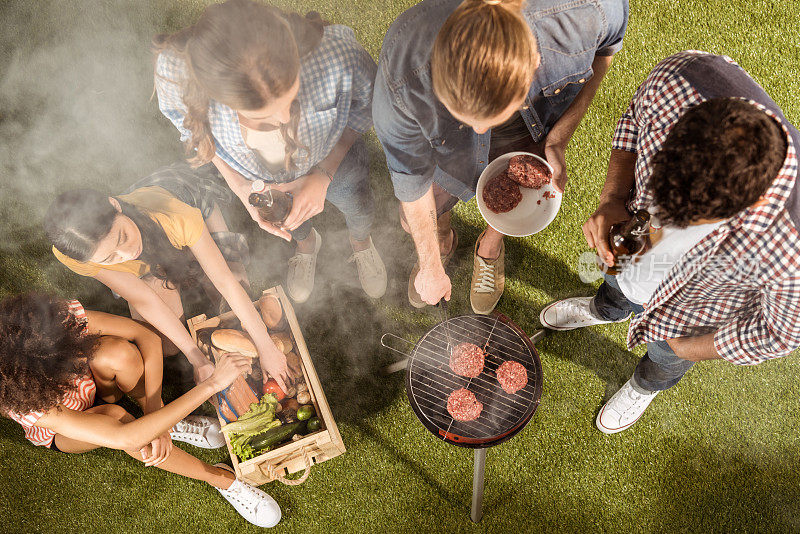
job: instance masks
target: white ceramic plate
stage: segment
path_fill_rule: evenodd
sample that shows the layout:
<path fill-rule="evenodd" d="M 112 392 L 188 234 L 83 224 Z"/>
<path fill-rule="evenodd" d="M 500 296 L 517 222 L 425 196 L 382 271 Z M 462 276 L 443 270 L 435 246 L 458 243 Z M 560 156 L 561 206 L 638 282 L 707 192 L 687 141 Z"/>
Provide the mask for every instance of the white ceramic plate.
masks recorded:
<path fill-rule="evenodd" d="M 483 200 L 483 190 L 487 181 L 506 169 L 510 158 L 517 155 L 528 155 L 532 156 L 545 164 L 552 174 L 553 170 L 546 160 L 534 154 L 523 152 L 511 152 L 498 157 L 487 166 L 479 178 L 476 189 L 476 197 L 479 211 L 488 224 L 501 233 L 508 236 L 521 237 L 538 233 L 549 225 L 555 218 L 560 208 L 562 196 L 551 183 L 537 189 L 521 187 L 522 200 L 514 209 L 505 213 L 495 213 L 488 208 Z M 549 192 L 550 198 L 545 198 L 545 192 Z"/>

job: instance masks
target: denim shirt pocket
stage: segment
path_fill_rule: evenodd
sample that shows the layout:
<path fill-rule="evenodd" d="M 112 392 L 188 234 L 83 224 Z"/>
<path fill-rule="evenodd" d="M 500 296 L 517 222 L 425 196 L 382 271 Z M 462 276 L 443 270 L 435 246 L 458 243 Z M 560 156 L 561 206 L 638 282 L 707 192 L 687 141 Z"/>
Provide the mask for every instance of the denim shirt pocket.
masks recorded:
<path fill-rule="evenodd" d="M 439 115 L 428 136 L 430 147 L 440 154 L 446 154 L 450 152 L 455 148 L 456 140 L 461 129 L 467 127 L 460 124 L 457 120 L 444 116 Z"/>
<path fill-rule="evenodd" d="M 562 78 L 557 81 L 542 88 L 542 92 L 550 106 L 557 108 L 566 103 L 571 103 L 580 91 L 593 75 L 593 70 L 590 66 L 588 69 L 576 73 Z"/>

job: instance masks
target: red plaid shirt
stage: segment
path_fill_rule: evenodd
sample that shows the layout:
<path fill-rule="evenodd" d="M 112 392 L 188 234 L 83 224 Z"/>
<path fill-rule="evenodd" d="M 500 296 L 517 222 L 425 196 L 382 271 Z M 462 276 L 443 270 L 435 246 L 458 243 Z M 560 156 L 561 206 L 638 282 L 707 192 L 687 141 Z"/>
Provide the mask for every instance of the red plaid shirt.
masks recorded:
<path fill-rule="evenodd" d="M 641 313 L 631 321 L 627 341 L 629 349 L 642 343 L 707 333 L 715 330 L 715 348 L 723 358 L 735 364 L 753 365 L 769 359 L 787 355 L 800 344 L 800 242 L 797 229 L 787 208 L 787 202 L 794 186 L 798 170 L 796 147 L 785 123 L 762 104 L 748 100 L 780 122 L 787 139 L 788 147 L 785 161 L 776 178 L 764 196 L 768 201 L 765 205 L 744 210 L 724 223 L 697 244 L 671 269 Z M 635 209 L 651 207 L 653 192 L 648 187 L 652 156 L 658 152 L 671 128 L 686 110 L 707 99 L 682 76 L 682 68 L 701 57 L 711 55 L 704 52 L 689 51 L 676 54 L 660 62 L 636 92 L 631 104 L 617 125 L 612 147 L 637 153 L 634 196 L 628 208 Z M 725 58 L 728 69 L 741 69 L 729 58 Z"/>

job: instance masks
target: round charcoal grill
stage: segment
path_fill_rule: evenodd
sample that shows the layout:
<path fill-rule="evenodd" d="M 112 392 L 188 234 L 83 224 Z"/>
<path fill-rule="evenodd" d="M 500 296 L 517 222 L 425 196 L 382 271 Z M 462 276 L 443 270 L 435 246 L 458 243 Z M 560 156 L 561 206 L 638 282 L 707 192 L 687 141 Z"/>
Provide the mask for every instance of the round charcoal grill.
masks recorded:
<path fill-rule="evenodd" d="M 489 315 L 463 315 L 444 320 L 432 328 L 422 336 L 408 355 L 407 364 L 399 362 L 388 369 L 406 368 L 406 389 L 411 407 L 424 426 L 438 438 L 455 445 L 475 449 L 472 508 L 471 517 L 476 522 L 480 520 L 481 515 L 486 448 L 499 444 L 517 434 L 531 419 L 539 403 L 543 380 L 541 362 L 532 340 L 508 318 L 496 311 Z M 474 344 L 483 349 L 486 355 L 483 372 L 477 378 L 467 378 L 455 374 L 449 367 L 450 353 L 455 346 L 465 342 Z M 451 392 L 465 387 L 484 405 L 480 415 L 475 421 L 463 422 L 453 419 L 447 411 L 447 401 Z M 506 360 L 516 361 L 525 367 L 528 377 L 527 386 L 513 394 L 505 393 L 496 377 L 496 369 Z M 538 339 L 540 331 L 533 338 Z"/>

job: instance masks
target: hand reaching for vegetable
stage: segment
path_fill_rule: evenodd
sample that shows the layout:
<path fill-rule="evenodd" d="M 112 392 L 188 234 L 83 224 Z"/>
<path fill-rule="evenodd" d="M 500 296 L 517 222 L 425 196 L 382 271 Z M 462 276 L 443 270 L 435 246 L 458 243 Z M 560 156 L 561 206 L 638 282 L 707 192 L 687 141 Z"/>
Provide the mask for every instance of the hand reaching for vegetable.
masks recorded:
<path fill-rule="evenodd" d="M 234 353 L 224 353 L 216 363 L 216 367 L 213 373 L 208 379 L 209 384 L 213 387 L 215 392 L 219 392 L 230 385 L 242 374 L 250 370 L 253 360 L 251 358 Z"/>
<path fill-rule="evenodd" d="M 263 374 L 268 374 L 276 381 L 279 388 L 284 392 L 288 390 L 288 385 L 292 382 L 292 378 L 288 368 L 286 357 L 272 342 L 267 352 L 259 355 L 259 360 Z"/>

